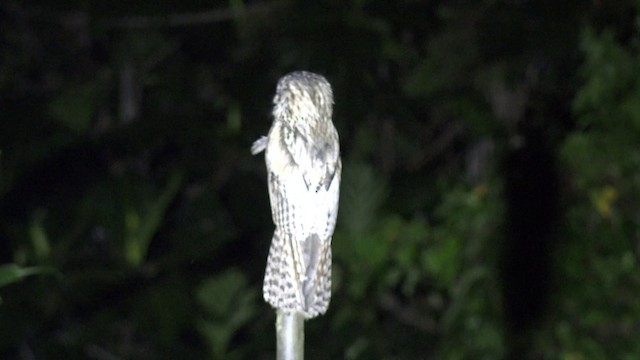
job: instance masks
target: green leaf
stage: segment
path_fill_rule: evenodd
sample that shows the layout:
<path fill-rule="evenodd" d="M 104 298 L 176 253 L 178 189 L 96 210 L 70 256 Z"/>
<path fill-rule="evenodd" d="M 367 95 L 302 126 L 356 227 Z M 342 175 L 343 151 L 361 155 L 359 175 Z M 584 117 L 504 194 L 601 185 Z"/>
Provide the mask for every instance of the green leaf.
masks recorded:
<path fill-rule="evenodd" d="M 27 277 L 32 275 L 43 274 L 56 274 L 57 270 L 53 268 L 49 267 L 43 267 L 39 266 L 35 267 L 20 267 L 19 265 L 12 263 L 0 266 L 0 288 L 19 281 Z"/>
<path fill-rule="evenodd" d="M 251 301 L 255 294 L 251 291 L 248 292 L 246 279 L 243 273 L 236 269 L 231 269 L 222 274 L 208 279 L 199 287 L 196 297 L 198 301 L 204 310 L 215 318 L 228 320 L 234 318 L 234 313 L 241 312 L 248 314 L 253 312 Z"/>
<path fill-rule="evenodd" d="M 208 316 L 198 322 L 199 331 L 208 344 L 211 352 L 215 358 L 230 358 L 228 351 L 229 345 L 233 335 L 253 317 L 256 310 L 256 293 L 253 289 L 247 288 L 247 282 L 244 274 L 237 269 L 231 269 L 222 274 L 208 279 L 197 290 L 196 297 L 201 307 Z"/>
<path fill-rule="evenodd" d="M 454 236 L 448 236 L 435 246 L 423 252 L 423 266 L 433 275 L 435 279 L 446 287 L 452 287 L 461 265 L 461 254 L 462 248 L 460 239 Z"/>
<path fill-rule="evenodd" d="M 125 221 L 127 233 L 125 239 L 125 254 L 130 265 L 139 266 L 145 259 L 149 245 L 153 237 L 161 225 L 168 207 L 179 191 L 183 175 L 179 172 L 175 172 L 169 180 L 163 191 L 155 201 L 145 208 L 144 216 L 137 209 L 131 208 L 127 209 L 125 213 Z"/>
<path fill-rule="evenodd" d="M 378 218 L 377 214 L 380 207 L 387 195 L 386 184 L 382 178 L 375 172 L 371 166 L 365 164 L 349 163 L 344 168 L 340 201 L 339 222 L 354 236 L 358 235 L 362 236 L 372 230 Z"/>
<path fill-rule="evenodd" d="M 199 321 L 198 328 L 200 332 L 206 340 L 209 345 L 211 353 L 217 358 L 221 358 L 225 357 L 228 345 L 233 335 L 233 329 L 221 324 L 203 321 Z"/>
<path fill-rule="evenodd" d="M 98 80 L 94 81 L 73 85 L 62 91 L 58 96 L 53 99 L 49 105 L 49 112 L 54 119 L 64 126 L 76 132 L 81 133 L 87 130 L 90 126 L 97 107 L 97 101 L 102 85 Z"/>
<path fill-rule="evenodd" d="M 240 107 L 237 102 L 230 105 L 227 111 L 227 130 L 228 134 L 232 135 L 236 135 L 241 131 L 242 125 L 242 112 Z"/>

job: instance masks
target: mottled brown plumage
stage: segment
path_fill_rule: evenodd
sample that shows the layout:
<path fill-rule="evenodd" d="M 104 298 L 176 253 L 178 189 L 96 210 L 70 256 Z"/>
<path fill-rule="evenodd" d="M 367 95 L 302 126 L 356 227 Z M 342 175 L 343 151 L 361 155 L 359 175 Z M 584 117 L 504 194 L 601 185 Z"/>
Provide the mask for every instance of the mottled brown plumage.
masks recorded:
<path fill-rule="evenodd" d="M 331 293 L 331 241 L 337 216 L 341 165 L 337 132 L 332 122 L 333 96 L 331 86 L 324 77 L 308 72 L 293 72 L 279 79 L 274 100 L 273 123 L 268 135 L 257 140 L 251 148 L 254 155 L 266 149 L 269 192 L 274 223 L 276 227 L 268 256 L 263 289 L 264 299 L 275 308 L 302 313 L 308 319 L 324 313 L 328 309 Z"/>

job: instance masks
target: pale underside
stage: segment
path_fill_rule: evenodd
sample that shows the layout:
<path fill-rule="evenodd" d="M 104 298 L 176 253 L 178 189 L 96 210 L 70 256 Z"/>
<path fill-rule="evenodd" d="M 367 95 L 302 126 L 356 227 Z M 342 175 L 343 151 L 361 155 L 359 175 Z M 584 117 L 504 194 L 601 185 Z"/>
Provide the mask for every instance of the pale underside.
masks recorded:
<path fill-rule="evenodd" d="M 337 134 L 333 125 L 329 123 L 331 136 L 324 143 L 316 144 L 311 142 L 301 134 L 279 121 L 274 121 L 268 137 L 257 140 L 252 148 L 253 154 L 266 149 L 269 191 L 273 220 L 276 226 L 268 257 L 263 289 L 264 298 L 272 307 L 288 311 L 296 311 L 302 313 L 308 319 L 323 313 L 328 309 L 331 293 L 331 239 L 335 226 L 338 208 L 339 187 L 341 172 Z"/>

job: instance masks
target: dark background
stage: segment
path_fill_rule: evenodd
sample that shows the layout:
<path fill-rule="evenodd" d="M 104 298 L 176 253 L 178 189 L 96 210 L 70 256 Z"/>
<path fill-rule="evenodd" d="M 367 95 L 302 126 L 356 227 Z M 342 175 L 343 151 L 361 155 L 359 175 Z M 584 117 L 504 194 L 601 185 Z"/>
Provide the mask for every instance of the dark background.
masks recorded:
<path fill-rule="evenodd" d="M 6 1 L 0 3 L 0 262 L 0 359 L 273 359 L 275 351 L 274 312 L 261 298 L 262 279 L 272 230 L 263 156 L 251 157 L 250 143 L 269 130 L 271 101 L 278 78 L 294 69 L 322 73 L 332 84 L 335 96 L 334 122 L 339 131 L 344 166 L 339 219 L 334 239 L 333 299 L 327 314 L 306 323 L 307 359 L 640 359 L 640 57 L 639 8 L 635 1 L 319 1 L 309 5 L 292 1 L 149 1 Z"/>

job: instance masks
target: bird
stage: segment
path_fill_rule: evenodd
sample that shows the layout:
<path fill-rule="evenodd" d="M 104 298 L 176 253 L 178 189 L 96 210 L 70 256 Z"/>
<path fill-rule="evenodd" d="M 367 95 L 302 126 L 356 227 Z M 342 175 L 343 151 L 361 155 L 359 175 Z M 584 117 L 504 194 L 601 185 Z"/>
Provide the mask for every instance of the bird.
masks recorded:
<path fill-rule="evenodd" d="M 262 136 L 252 144 L 251 151 L 254 155 L 264 151 L 268 178 L 268 188 L 273 221 L 275 228 L 268 254 L 263 286 L 263 297 L 273 308 L 287 312 L 299 312 L 307 319 L 326 313 L 331 297 L 331 270 L 332 260 L 331 243 L 337 219 L 342 162 L 340 156 L 339 135 L 332 121 L 333 109 L 333 93 L 330 83 L 322 76 L 308 71 L 294 71 L 280 78 L 277 84 L 272 113 L 273 121 L 267 136 Z"/>

